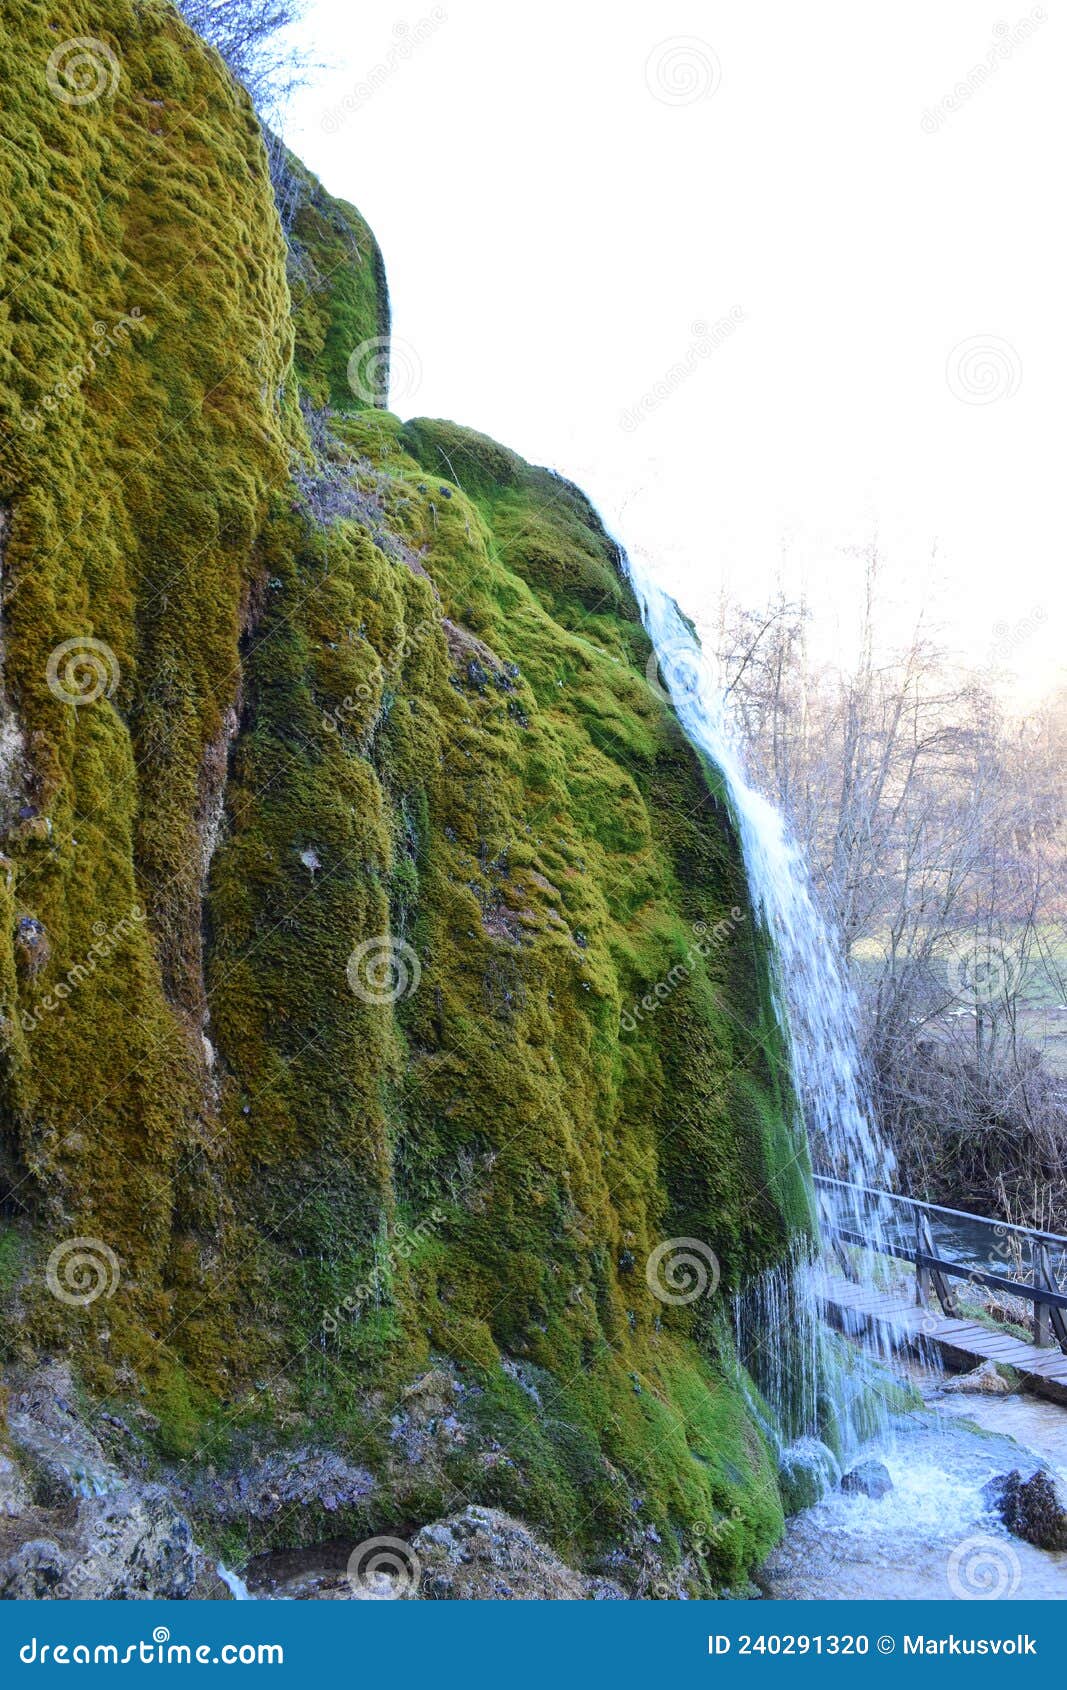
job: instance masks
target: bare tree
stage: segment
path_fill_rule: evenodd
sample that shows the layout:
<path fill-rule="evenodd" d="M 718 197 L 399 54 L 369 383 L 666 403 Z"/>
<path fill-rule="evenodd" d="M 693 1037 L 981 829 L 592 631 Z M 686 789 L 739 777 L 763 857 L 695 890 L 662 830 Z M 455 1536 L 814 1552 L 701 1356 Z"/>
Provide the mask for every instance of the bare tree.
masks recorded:
<path fill-rule="evenodd" d="M 177 0 L 179 8 L 192 27 L 206 40 L 216 47 L 235 77 L 247 88 L 259 113 L 268 117 L 276 116 L 290 94 L 303 82 L 308 67 L 305 57 L 285 35 L 306 13 L 307 0 Z"/>
<path fill-rule="evenodd" d="M 1064 752 L 1067 747 L 1067 704 L 1063 701 L 1023 725 L 1005 717 L 985 675 L 968 674 L 949 663 L 919 624 L 905 648 L 887 657 L 877 641 L 881 561 L 873 546 L 863 554 L 865 593 L 853 662 L 817 663 L 811 658 L 808 611 L 778 591 L 764 612 L 723 605 L 718 628 L 720 670 L 745 742 L 750 771 L 786 812 L 854 977 L 878 1113 L 913 1191 L 1021 1211 L 1049 1192 L 1067 1216 L 1067 1109 L 1064 1088 L 1028 1032 L 1039 979 L 1064 1002 Z"/>

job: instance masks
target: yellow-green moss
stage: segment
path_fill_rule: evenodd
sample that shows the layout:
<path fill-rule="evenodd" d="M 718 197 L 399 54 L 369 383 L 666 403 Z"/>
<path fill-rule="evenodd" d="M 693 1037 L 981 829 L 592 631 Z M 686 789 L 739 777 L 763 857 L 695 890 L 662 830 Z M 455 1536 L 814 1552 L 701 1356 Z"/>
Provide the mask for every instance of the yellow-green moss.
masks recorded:
<path fill-rule="evenodd" d="M 781 1529 L 780 1506 L 764 1447 L 749 1421 L 721 1313 L 725 1292 L 780 1258 L 807 1217 L 803 1162 L 737 843 L 715 772 L 702 766 L 645 676 L 649 649 L 613 543 L 579 490 L 472 431 L 425 419 L 404 426 L 348 376 L 351 353 L 387 335 L 385 279 L 370 231 L 296 165 L 292 249 L 281 239 L 259 130 L 246 100 L 164 0 L 30 4 L 0 28 L 0 58 L 15 97 L 0 119 L 0 507 L 11 514 L 4 541 L 4 696 L 23 737 L 0 879 L 4 1199 L 21 1241 L 6 1310 L 15 1348 L 71 1346 L 96 1389 L 146 1394 L 170 1452 L 224 1454 L 232 1428 L 283 1409 L 289 1425 L 313 1422 L 381 1466 L 383 1445 L 372 1419 L 437 1352 L 477 1383 L 481 1437 L 453 1476 L 463 1493 L 514 1508 L 579 1553 L 613 1542 L 634 1513 L 677 1548 L 710 1533 L 709 1577 L 735 1583 Z M 42 1264 L 57 1241 L 97 1237 L 120 1263 L 119 1288 L 83 1311 L 48 1296 Z M 669 1238 L 698 1238 L 722 1268 L 719 1295 L 664 1306 L 645 1283 L 649 1252 Z M 118 82 L 86 106 L 55 99 L 45 69 L 57 43 L 92 33 L 119 62 Z M 49 657 L 62 640 L 105 641 L 108 689 L 93 704 L 65 704 L 47 684 Z M 413 990 L 390 996 L 362 989 L 357 954 L 382 942 L 399 947 Z M 553 1408 L 541 1418 L 502 1362 L 531 1368 Z"/>

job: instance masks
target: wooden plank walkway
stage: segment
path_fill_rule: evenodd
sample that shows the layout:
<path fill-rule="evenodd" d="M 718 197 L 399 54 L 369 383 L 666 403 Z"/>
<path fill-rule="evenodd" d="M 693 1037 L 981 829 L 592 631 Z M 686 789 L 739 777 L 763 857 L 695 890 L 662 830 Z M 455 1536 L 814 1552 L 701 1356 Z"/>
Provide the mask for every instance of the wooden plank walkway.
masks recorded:
<path fill-rule="evenodd" d="M 970 1370 L 988 1359 L 1014 1367 L 1029 1390 L 1067 1406 L 1067 1357 L 1057 1348 L 1041 1348 L 1013 1336 L 964 1319 L 947 1317 L 938 1309 L 917 1306 L 905 1293 L 879 1293 L 838 1276 L 826 1280 L 821 1289 L 830 1317 L 844 1332 L 855 1335 L 872 1323 L 887 1329 L 893 1346 L 919 1350 L 925 1345 L 939 1352 L 948 1364 Z"/>

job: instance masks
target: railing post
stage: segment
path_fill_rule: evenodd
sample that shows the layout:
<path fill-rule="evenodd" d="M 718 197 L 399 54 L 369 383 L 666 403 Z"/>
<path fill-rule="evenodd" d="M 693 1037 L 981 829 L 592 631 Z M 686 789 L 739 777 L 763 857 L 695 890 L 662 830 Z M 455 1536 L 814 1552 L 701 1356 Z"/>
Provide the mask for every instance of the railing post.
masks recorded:
<path fill-rule="evenodd" d="M 1049 1347 L 1051 1343 L 1051 1326 L 1049 1305 L 1035 1298 L 1033 1316 L 1034 1340 L 1036 1347 Z M 1032 1281 L 1035 1291 L 1047 1288 L 1047 1252 L 1044 1245 L 1035 1239 L 1032 1244 Z"/>
<path fill-rule="evenodd" d="M 1049 1304 L 1035 1303 L 1035 1330 L 1037 1330 L 1039 1319 L 1043 1319 L 1063 1352 L 1067 1354 L 1067 1318 L 1063 1309 Z M 1034 1284 L 1050 1290 L 1056 1288 L 1047 1243 L 1035 1240 L 1034 1250 L 1035 1258 L 1035 1269 Z"/>
<path fill-rule="evenodd" d="M 926 1306 L 929 1297 L 930 1281 L 928 1270 L 921 1265 L 921 1257 L 924 1251 L 923 1220 L 922 1211 L 916 1206 L 915 1213 L 915 1258 L 916 1280 L 915 1303 L 920 1308 Z"/>

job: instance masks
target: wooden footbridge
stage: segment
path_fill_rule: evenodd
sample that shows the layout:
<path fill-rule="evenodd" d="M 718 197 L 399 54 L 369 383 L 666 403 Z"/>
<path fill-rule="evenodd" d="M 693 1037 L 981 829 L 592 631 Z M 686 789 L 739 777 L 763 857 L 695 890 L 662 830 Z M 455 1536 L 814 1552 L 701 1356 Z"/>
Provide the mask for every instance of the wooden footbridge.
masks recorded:
<path fill-rule="evenodd" d="M 938 1354 L 953 1368 L 971 1369 L 988 1360 L 1014 1367 L 1026 1387 L 1067 1406 L 1067 1237 L 1029 1229 L 816 1175 L 824 1235 L 835 1265 L 822 1286 L 828 1315 L 847 1334 L 857 1336 L 875 1326 L 894 1348 Z M 1031 1342 L 961 1313 L 958 1291 L 968 1287 L 980 1296 L 983 1287 L 1014 1303 L 1012 1324 L 1031 1326 Z M 975 1266 L 935 1246 L 933 1226 L 946 1233 L 960 1224 L 989 1230 L 988 1265 Z M 856 1249 L 914 1265 L 911 1284 L 902 1289 L 860 1281 L 854 1262 Z M 863 1208 L 880 1219 L 877 1244 L 862 1222 Z"/>

